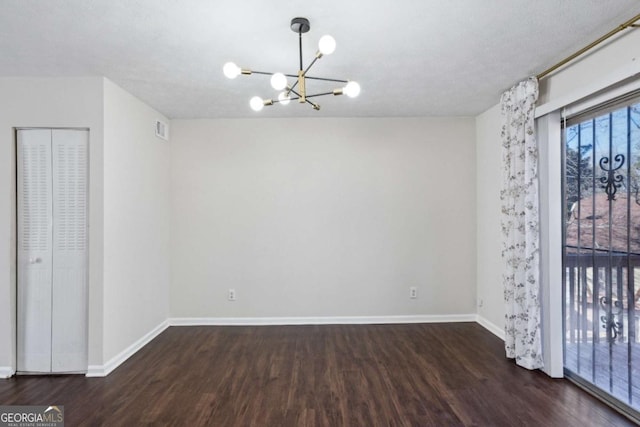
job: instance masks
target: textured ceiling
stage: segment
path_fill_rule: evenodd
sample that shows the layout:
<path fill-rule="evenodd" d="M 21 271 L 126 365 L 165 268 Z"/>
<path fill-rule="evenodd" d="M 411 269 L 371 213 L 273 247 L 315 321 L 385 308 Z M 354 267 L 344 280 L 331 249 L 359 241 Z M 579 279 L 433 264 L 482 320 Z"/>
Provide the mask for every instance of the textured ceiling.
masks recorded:
<path fill-rule="evenodd" d="M 445 116 L 473 116 L 498 103 L 501 92 L 519 80 L 540 72 L 640 12 L 640 0 L 333 0 L 313 1 L 289 0 L 240 0 L 232 1 L 197 0 L 0 0 L 0 76 L 105 76 L 171 118 L 270 117 Z M 329 33 L 337 40 L 336 52 L 319 60 L 309 74 L 358 81 L 363 89 L 359 98 L 331 97 L 317 98 L 322 107 L 320 112 L 294 102 L 286 107 L 275 105 L 255 114 L 247 103 L 251 96 L 275 97 L 267 76 L 253 75 L 227 80 L 222 73 L 222 65 L 230 60 L 245 68 L 296 74 L 298 63 L 298 39 L 288 26 L 294 16 L 308 17 L 312 29 L 302 38 L 306 64 L 315 54 L 318 38 Z M 308 92 L 333 90 L 334 84 L 310 82 Z"/>

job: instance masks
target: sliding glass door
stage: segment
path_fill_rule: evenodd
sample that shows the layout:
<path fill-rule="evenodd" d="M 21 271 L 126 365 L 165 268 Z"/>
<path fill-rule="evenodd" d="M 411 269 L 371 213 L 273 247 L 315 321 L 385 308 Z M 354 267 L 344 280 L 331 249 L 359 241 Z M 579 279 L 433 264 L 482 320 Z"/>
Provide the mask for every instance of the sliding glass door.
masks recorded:
<path fill-rule="evenodd" d="M 564 189 L 563 282 L 565 333 L 564 363 L 566 375 L 637 417 L 640 407 L 640 98 L 628 97 L 568 119 L 564 129 Z"/>

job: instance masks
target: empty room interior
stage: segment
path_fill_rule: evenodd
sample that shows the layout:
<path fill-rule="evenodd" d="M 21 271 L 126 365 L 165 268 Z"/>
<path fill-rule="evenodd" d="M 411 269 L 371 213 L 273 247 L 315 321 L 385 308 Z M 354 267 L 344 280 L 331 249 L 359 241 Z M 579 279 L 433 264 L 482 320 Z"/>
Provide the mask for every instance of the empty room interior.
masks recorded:
<path fill-rule="evenodd" d="M 634 425 L 640 422 L 640 6 L 637 0 L 342 1 L 238 1 L 2 0 L 0 14 L 0 426 L 42 407 L 73 425 L 346 426 L 537 426 Z"/>

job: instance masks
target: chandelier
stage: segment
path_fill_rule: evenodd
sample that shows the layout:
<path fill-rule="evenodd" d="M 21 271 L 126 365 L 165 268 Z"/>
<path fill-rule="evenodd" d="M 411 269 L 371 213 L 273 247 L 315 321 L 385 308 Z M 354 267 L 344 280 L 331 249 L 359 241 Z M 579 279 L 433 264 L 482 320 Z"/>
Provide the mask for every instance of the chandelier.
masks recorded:
<path fill-rule="evenodd" d="M 316 110 L 320 110 L 320 105 L 312 100 L 318 97 L 330 95 L 338 96 L 344 94 L 352 98 L 357 96 L 360 92 L 360 85 L 354 81 L 310 76 L 306 74 L 316 62 L 325 55 L 329 55 L 335 51 L 336 45 L 335 39 L 331 35 L 326 35 L 320 38 L 318 50 L 310 64 L 305 69 L 303 65 L 302 44 L 302 34 L 310 31 L 310 24 L 308 18 L 296 17 L 291 20 L 291 30 L 299 35 L 299 68 L 296 74 L 287 74 L 279 72 L 274 73 L 244 69 L 231 62 L 224 64 L 223 71 L 226 77 L 233 79 L 241 74 L 246 75 L 257 74 L 271 76 L 271 86 L 277 91 L 281 91 L 276 99 L 264 99 L 258 96 L 254 96 L 249 103 L 253 111 L 260 111 L 265 106 L 270 106 L 276 103 L 286 105 L 291 101 L 297 101 L 302 104 L 306 103 L 310 105 Z M 307 80 L 321 81 L 345 84 L 341 87 L 327 92 L 307 93 Z"/>

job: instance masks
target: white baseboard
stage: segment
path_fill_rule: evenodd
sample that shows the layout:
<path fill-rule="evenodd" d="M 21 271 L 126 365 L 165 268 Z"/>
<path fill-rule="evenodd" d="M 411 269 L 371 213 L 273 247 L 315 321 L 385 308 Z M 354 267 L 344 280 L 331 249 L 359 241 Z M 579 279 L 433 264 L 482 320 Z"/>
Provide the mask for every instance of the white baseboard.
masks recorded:
<path fill-rule="evenodd" d="M 505 334 L 504 329 L 499 327 L 482 316 L 477 314 L 476 322 L 492 333 L 504 341 L 505 339 Z"/>
<path fill-rule="evenodd" d="M 263 317 L 229 318 L 169 318 L 169 326 L 246 326 L 269 325 L 319 325 L 342 324 L 391 324 L 414 323 L 439 323 L 462 322 L 474 322 L 478 319 L 476 314 L 462 314 L 458 315 L 425 315 L 403 316 L 356 316 L 334 317 Z"/>
<path fill-rule="evenodd" d="M 138 340 L 111 359 L 104 365 L 89 365 L 86 375 L 88 377 L 103 377 L 109 374 L 157 336 L 169 327 L 169 321 L 165 320 Z"/>
<path fill-rule="evenodd" d="M 111 359 L 104 365 L 89 365 L 86 375 L 88 377 L 105 377 L 170 326 L 248 326 L 271 325 L 320 325 L 343 324 L 386 324 L 433 323 L 476 322 L 504 341 L 504 330 L 480 315 L 474 314 L 456 314 L 454 315 L 372 316 L 317 317 L 254 317 L 232 318 L 193 317 L 185 318 L 170 318 L 164 321 L 120 353 Z M 10 367 L 0 367 L 0 379 L 9 378 L 15 374 L 15 370 Z"/>
<path fill-rule="evenodd" d="M 15 374 L 15 370 L 13 368 L 9 367 L 0 367 L 0 379 L 7 379 L 11 377 Z"/>

